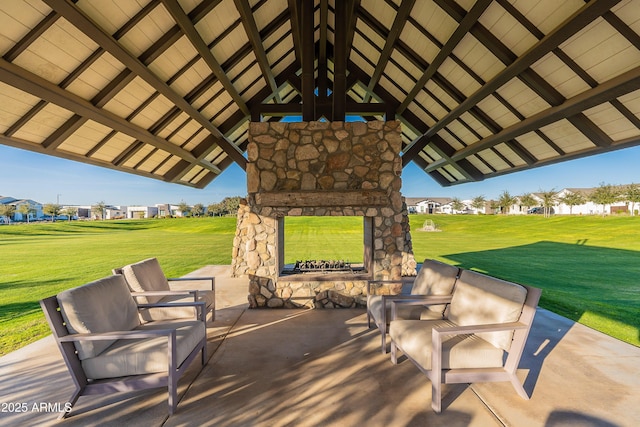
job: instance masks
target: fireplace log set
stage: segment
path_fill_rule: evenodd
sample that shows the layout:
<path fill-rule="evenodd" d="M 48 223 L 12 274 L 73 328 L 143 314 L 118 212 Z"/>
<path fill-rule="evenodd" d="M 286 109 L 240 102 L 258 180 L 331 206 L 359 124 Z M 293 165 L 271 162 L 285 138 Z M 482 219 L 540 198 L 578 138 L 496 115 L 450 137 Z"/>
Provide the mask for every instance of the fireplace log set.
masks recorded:
<path fill-rule="evenodd" d="M 316 272 L 331 271 L 353 271 L 350 263 L 346 261 L 338 260 L 307 260 L 305 261 L 296 261 L 293 270 L 295 272 L 307 272 L 312 271 Z"/>

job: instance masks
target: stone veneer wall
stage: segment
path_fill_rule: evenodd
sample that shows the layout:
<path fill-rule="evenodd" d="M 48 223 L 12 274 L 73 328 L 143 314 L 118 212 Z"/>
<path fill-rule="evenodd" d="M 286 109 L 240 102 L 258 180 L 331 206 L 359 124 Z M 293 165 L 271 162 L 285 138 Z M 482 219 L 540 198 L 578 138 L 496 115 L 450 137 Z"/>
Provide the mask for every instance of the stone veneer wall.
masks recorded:
<path fill-rule="evenodd" d="M 305 122 L 301 123 L 251 122 L 249 133 L 247 176 L 248 198 L 239 210 L 232 260 L 232 271 L 235 276 L 248 275 L 251 279 L 249 298 L 251 307 L 293 307 L 298 306 L 351 307 L 365 303 L 366 280 L 352 280 L 336 274 L 333 280 L 292 280 L 280 275 L 283 264 L 283 216 L 360 216 L 365 218 L 365 265 L 371 280 L 398 280 L 403 276 L 415 275 L 415 261 L 413 257 L 407 211 L 400 191 L 402 166 L 399 154 L 401 146 L 400 122 L 374 122 Z"/>

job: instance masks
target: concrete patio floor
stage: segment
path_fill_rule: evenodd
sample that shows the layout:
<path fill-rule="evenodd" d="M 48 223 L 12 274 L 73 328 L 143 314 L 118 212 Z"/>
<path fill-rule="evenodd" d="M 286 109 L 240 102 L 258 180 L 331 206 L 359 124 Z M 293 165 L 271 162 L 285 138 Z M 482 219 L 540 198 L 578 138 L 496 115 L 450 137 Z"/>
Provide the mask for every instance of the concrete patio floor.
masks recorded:
<path fill-rule="evenodd" d="M 229 278 L 229 266 L 206 266 L 191 275 L 216 277 L 216 320 L 208 325 L 208 362 L 203 369 L 196 360 L 179 384 L 180 401 L 175 415 L 167 416 L 167 389 L 80 398 L 69 419 L 58 422 L 56 410 L 72 395 L 73 385 L 53 339 L 48 337 L 0 358 L 0 425 L 7 426 L 98 426 L 363 426 L 630 426 L 640 426 L 640 349 L 624 343 L 542 309 L 538 312 L 518 371 L 532 400 L 521 400 L 508 383 L 462 385 L 445 387 L 444 413 L 436 415 L 430 409 L 431 383 L 406 359 L 396 366 L 379 349 L 380 338 L 376 330 L 367 328 L 365 311 L 360 309 L 322 310 L 247 309 L 247 280 Z M 16 405 L 26 410 L 16 413 Z"/>

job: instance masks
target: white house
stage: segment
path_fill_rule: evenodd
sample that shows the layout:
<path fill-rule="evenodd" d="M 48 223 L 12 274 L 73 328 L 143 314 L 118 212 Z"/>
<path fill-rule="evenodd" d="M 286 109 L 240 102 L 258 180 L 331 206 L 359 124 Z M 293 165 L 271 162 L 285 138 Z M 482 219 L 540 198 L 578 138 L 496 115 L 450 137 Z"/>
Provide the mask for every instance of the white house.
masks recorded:
<path fill-rule="evenodd" d="M 417 213 L 429 214 L 440 213 L 442 212 L 442 206 L 446 205 L 446 204 L 451 202 L 452 198 L 429 198 L 421 201 L 416 204 L 416 209 Z"/>
<path fill-rule="evenodd" d="M 130 219 L 151 218 L 158 216 L 158 206 L 130 206 L 126 208 L 126 218 Z"/>
<path fill-rule="evenodd" d="M 591 201 L 587 201 L 580 205 L 569 206 L 563 203 L 559 203 L 554 207 L 557 214 L 591 215 L 596 215 L 609 214 L 619 212 L 629 212 L 629 207 L 626 201 L 619 201 L 606 205 L 596 204 Z M 566 195 L 572 193 L 581 193 L 587 200 L 595 188 L 566 188 L 557 193 L 558 200 L 560 200 Z"/>

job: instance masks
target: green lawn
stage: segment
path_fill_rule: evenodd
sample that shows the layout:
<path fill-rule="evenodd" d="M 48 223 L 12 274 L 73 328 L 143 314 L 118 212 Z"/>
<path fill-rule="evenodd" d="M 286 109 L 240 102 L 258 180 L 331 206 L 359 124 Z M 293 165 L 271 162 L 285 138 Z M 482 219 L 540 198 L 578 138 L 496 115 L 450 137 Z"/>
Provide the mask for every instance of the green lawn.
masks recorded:
<path fill-rule="evenodd" d="M 640 347 L 640 287 L 637 283 L 640 271 L 640 218 L 618 217 L 557 217 L 546 219 L 539 216 L 435 216 L 411 215 L 411 224 L 415 259 L 434 258 L 510 280 L 544 288 L 541 306 Z M 82 222 L 0 226 L 0 355 L 49 334 L 38 303 L 38 299 L 110 274 L 111 268 L 150 257 L 157 257 L 168 276 L 182 275 L 208 264 L 230 264 L 236 218 L 177 219 Z M 286 224 L 287 262 L 310 258 L 334 258 L 357 260 L 362 258 L 362 220 L 358 218 L 334 218 L 326 218 L 320 227 L 312 226 L 309 218 L 288 218 Z M 432 219 L 442 232 L 424 232 L 418 231 L 426 219 Z"/>
<path fill-rule="evenodd" d="M 0 355 L 49 334 L 38 300 L 58 292 L 109 275 L 112 268 L 150 257 L 157 257 L 169 277 L 182 275 L 208 264 L 230 264 L 236 218 L 194 219 L 185 219 L 79 222 L 64 222 L 22 225 L 0 226 Z"/>

